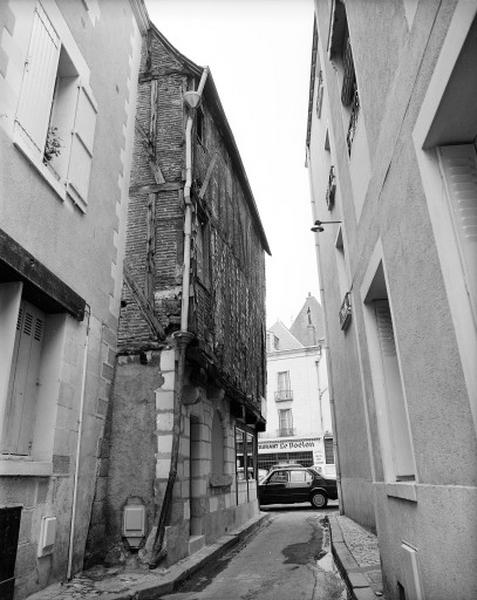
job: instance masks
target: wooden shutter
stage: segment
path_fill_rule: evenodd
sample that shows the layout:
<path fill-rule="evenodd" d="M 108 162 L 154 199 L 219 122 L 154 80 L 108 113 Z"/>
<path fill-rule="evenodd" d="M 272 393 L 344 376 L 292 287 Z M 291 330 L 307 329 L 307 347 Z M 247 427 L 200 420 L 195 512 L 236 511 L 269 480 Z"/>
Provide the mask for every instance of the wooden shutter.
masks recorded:
<path fill-rule="evenodd" d="M 25 62 L 20 98 L 16 116 L 17 130 L 21 138 L 28 146 L 31 151 L 42 158 L 44 150 L 52 103 L 55 83 L 61 46 L 59 38 L 50 21 L 39 3 L 37 4 L 34 14 L 32 31 L 28 53 Z"/>
<path fill-rule="evenodd" d="M 475 315 L 477 316 L 477 161 L 476 150 L 472 144 L 445 146 L 439 148 L 440 165 L 445 183 L 452 219 L 464 269 L 466 284 Z"/>
<path fill-rule="evenodd" d="M 82 210 L 85 210 L 88 202 L 88 193 L 94 142 L 94 137 L 97 109 L 93 100 L 84 87 L 80 85 L 78 89 L 77 101 L 73 131 L 70 159 L 68 173 L 68 192 L 73 199 Z"/>
<path fill-rule="evenodd" d="M 2 452 L 23 455 L 29 455 L 32 447 L 36 408 L 41 351 L 43 341 L 45 324 L 45 315 L 35 307 L 26 301 L 22 301 L 17 322 L 13 361 L 9 385 L 7 408 L 6 425 L 3 439 Z"/>
<path fill-rule="evenodd" d="M 414 464 L 409 427 L 407 420 L 405 401 L 401 380 L 397 356 L 392 320 L 388 299 L 374 301 L 376 320 L 383 367 L 388 416 L 391 432 L 395 473 L 397 477 L 409 477 L 414 475 Z"/>

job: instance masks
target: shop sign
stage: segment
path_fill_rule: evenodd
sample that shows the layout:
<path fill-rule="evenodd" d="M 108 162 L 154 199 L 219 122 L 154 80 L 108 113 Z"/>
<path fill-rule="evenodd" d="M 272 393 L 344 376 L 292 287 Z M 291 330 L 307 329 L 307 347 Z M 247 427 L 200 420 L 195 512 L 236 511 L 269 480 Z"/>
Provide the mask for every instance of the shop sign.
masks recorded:
<path fill-rule="evenodd" d="M 284 452 L 292 450 L 311 450 L 315 448 L 315 444 L 320 440 L 317 439 L 303 439 L 299 440 L 274 440 L 260 441 L 259 439 L 258 446 L 259 451 L 268 451 L 272 450 L 277 451 L 282 451 Z"/>

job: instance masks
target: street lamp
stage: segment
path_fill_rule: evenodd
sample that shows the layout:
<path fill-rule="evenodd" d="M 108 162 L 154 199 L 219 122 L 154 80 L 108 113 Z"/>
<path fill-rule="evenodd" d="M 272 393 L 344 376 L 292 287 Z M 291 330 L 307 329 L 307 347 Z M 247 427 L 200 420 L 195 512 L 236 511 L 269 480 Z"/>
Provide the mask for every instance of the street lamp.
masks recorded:
<path fill-rule="evenodd" d="M 332 220 L 326 221 L 316 220 L 314 223 L 314 227 L 311 228 L 311 231 L 316 232 L 320 232 L 324 231 L 324 229 L 321 225 L 327 224 L 331 224 L 342 223 L 342 221 L 340 220 Z"/>

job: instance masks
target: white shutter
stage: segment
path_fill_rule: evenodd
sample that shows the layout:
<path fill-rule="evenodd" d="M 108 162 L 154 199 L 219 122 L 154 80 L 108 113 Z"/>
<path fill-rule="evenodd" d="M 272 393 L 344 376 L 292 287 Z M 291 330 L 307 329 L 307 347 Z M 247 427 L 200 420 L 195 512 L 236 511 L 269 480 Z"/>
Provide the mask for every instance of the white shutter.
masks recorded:
<path fill-rule="evenodd" d="M 18 318 L 14 350 L 14 356 L 10 378 L 7 407 L 6 425 L 2 445 L 2 452 L 23 455 L 29 455 L 31 450 L 36 413 L 39 371 L 42 345 L 44 335 L 45 315 L 35 307 L 26 301 L 22 301 Z"/>
<path fill-rule="evenodd" d="M 458 241 L 465 274 L 466 283 L 475 315 L 477 315 L 477 161 L 476 150 L 472 144 L 445 146 L 439 148 L 440 164 L 444 179 L 456 235 Z"/>
<path fill-rule="evenodd" d="M 72 141 L 70 160 L 68 172 L 68 192 L 81 209 L 85 210 L 87 205 L 89 184 L 93 151 L 95 126 L 97 110 L 94 101 L 84 87 L 79 85 Z"/>
<path fill-rule="evenodd" d="M 407 419 L 405 403 L 398 362 L 392 321 L 388 299 L 374 301 L 378 337 L 381 350 L 387 405 L 393 449 L 394 468 L 396 476 L 406 477 L 414 475 L 415 470 L 411 444 L 410 432 Z"/>
<path fill-rule="evenodd" d="M 16 116 L 17 130 L 23 140 L 33 152 L 42 158 L 44 150 L 52 103 L 61 45 L 57 34 L 40 4 L 37 4 L 34 15 L 32 33 L 27 57 L 26 57 L 19 103 Z"/>

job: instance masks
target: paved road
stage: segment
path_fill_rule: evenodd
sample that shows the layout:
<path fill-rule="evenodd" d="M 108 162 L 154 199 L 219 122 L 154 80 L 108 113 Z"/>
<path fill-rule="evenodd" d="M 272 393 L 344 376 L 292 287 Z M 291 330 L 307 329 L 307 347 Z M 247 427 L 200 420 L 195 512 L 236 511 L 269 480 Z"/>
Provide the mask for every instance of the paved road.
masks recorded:
<path fill-rule="evenodd" d="M 332 567 L 327 534 L 319 520 L 337 509 L 335 505 L 322 510 L 316 510 L 306 505 L 297 505 L 293 507 L 275 507 L 266 509 L 271 515 L 269 522 L 257 534 L 223 556 L 219 561 L 184 584 L 176 593 L 161 597 L 162 600 L 341 600 L 347 598 L 342 581 Z"/>

